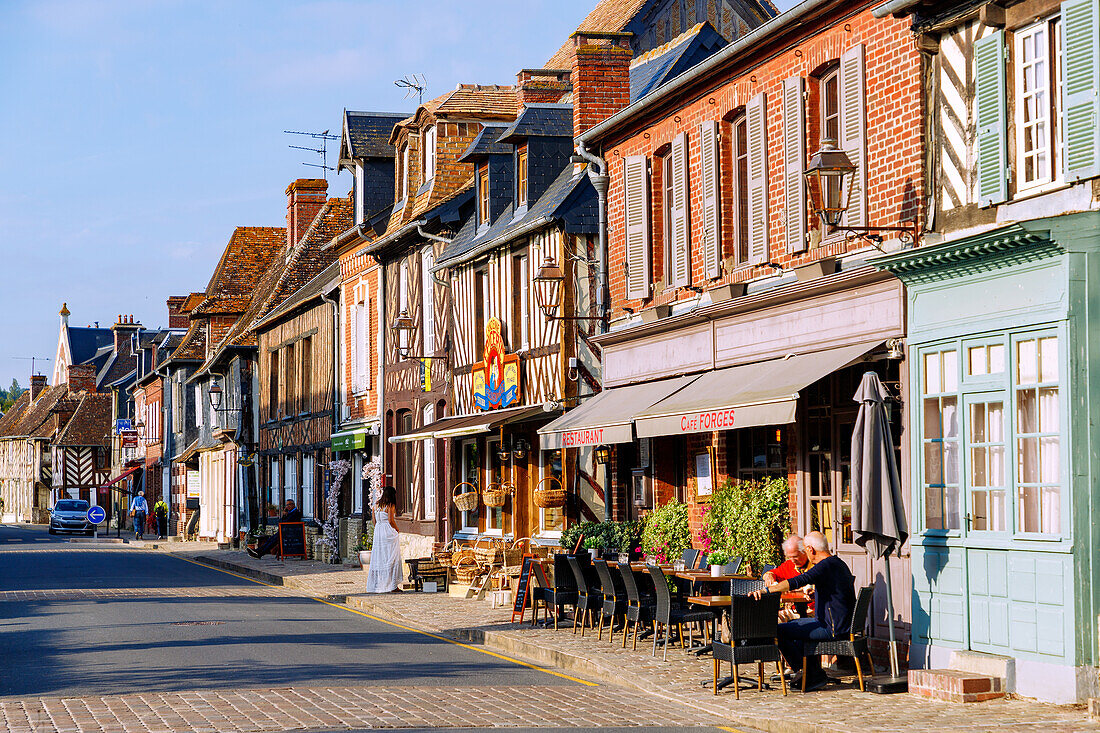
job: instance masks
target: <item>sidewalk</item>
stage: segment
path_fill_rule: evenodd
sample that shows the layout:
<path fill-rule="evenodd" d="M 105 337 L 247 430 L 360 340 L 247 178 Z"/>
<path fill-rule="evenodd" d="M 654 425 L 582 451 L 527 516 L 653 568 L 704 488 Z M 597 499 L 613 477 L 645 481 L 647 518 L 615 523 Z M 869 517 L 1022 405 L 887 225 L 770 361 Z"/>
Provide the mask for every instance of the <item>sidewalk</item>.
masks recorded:
<path fill-rule="evenodd" d="M 738 701 L 729 687 L 716 698 L 709 687 L 714 665 L 709 657 L 697 658 L 670 647 L 667 662 L 651 656 L 651 644 L 639 641 L 638 651 L 621 648 L 621 635 L 616 636 L 614 646 L 587 633 L 583 639 L 567 626 L 558 630 L 510 623 L 511 609 L 493 609 L 485 602 L 456 599 L 442 593 L 357 594 L 365 579 L 360 569 L 308 561 L 255 559 L 242 552 L 203 550 L 175 553 L 313 597 L 335 600 L 379 619 L 464 642 L 482 644 L 491 649 L 546 666 L 553 666 L 595 680 L 635 688 L 668 703 L 675 702 L 700 712 L 716 714 L 734 724 L 779 733 L 826 733 L 857 730 L 885 733 L 895 731 L 979 731 L 1009 729 L 1020 731 L 1100 731 L 1100 725 L 1089 722 L 1083 706 L 1054 706 L 1027 700 L 1001 700 L 967 705 L 941 702 L 909 695 L 877 695 L 860 692 L 850 676 L 819 692 L 803 695 L 792 691 L 785 699 L 779 689 L 743 691 Z M 755 670 L 745 666 L 743 674 L 754 679 Z"/>

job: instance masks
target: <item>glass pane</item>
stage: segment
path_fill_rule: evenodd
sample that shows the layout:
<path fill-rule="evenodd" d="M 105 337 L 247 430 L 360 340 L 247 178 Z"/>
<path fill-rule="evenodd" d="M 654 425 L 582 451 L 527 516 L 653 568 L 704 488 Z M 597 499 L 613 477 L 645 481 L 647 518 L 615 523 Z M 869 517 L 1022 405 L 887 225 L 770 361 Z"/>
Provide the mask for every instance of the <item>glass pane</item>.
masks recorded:
<path fill-rule="evenodd" d="M 940 363 L 940 353 L 927 353 L 924 358 L 925 362 L 924 369 L 925 382 L 924 389 L 925 394 L 937 394 L 943 392 L 942 387 Z"/>
<path fill-rule="evenodd" d="M 970 429 L 970 441 L 974 443 L 983 443 L 988 442 L 986 427 L 986 405 L 982 403 L 971 404 Z"/>
<path fill-rule="evenodd" d="M 943 448 L 944 444 L 939 442 L 927 442 L 924 447 L 924 483 L 930 485 L 942 485 L 944 482 L 943 469 Z"/>
<path fill-rule="evenodd" d="M 951 485 L 957 485 L 959 482 L 959 453 L 958 444 L 954 442 L 944 442 L 944 483 Z"/>
<path fill-rule="evenodd" d="M 1041 509 L 1042 513 L 1040 525 L 1042 532 L 1049 534 L 1060 534 L 1060 487 L 1044 487 L 1040 489 L 1041 495 Z"/>
<path fill-rule="evenodd" d="M 1039 480 L 1044 483 L 1058 483 L 1060 479 L 1060 439 L 1057 435 L 1040 438 L 1040 457 Z"/>
<path fill-rule="evenodd" d="M 929 487 L 925 489 L 925 521 L 927 529 L 935 529 L 940 530 L 945 529 L 943 514 L 943 504 L 944 496 L 942 488 L 934 487 Z"/>
<path fill-rule="evenodd" d="M 988 519 L 989 515 L 988 498 L 987 492 L 983 490 L 976 490 L 971 492 L 971 529 L 977 531 L 984 531 L 989 529 Z"/>
<path fill-rule="evenodd" d="M 1019 529 L 1024 532 L 1040 532 L 1039 515 L 1039 501 L 1040 493 L 1037 487 L 1020 487 L 1019 492 Z"/>
<path fill-rule="evenodd" d="M 988 448 L 988 470 L 989 486 L 998 487 L 1002 487 L 1006 485 L 1005 476 L 1005 448 L 1002 446 L 992 446 Z"/>
<path fill-rule="evenodd" d="M 1039 413 L 1039 433 L 1059 432 L 1059 414 L 1058 387 L 1049 387 L 1038 389 Z"/>
<path fill-rule="evenodd" d="M 990 485 L 989 482 L 987 460 L 988 462 L 987 449 L 983 447 L 971 448 L 971 485 L 975 487 L 986 487 Z"/>
<path fill-rule="evenodd" d="M 957 438 L 959 435 L 957 409 L 957 400 L 953 397 L 942 398 L 943 410 L 942 420 L 944 435 L 945 438 Z"/>
<path fill-rule="evenodd" d="M 1037 373 L 1038 366 L 1037 362 L 1036 341 L 1032 340 L 1022 341 L 1017 343 L 1017 378 L 1016 383 L 1023 385 L 1036 383 L 1038 374 Z"/>
<path fill-rule="evenodd" d="M 957 390 L 958 378 L 958 354 L 954 351 L 947 351 L 942 353 L 943 363 L 943 392 L 953 392 Z"/>
<path fill-rule="evenodd" d="M 1004 355 L 1005 349 L 1003 344 L 996 344 L 989 346 L 989 356 L 988 361 L 990 374 L 998 374 L 1004 372 Z"/>
<path fill-rule="evenodd" d="M 1018 448 L 1017 465 L 1018 463 L 1017 480 L 1022 483 L 1037 483 L 1039 479 L 1039 453 L 1038 438 L 1021 438 L 1017 440 Z"/>
<path fill-rule="evenodd" d="M 1002 489 L 998 490 L 991 490 L 989 493 L 989 529 L 992 531 L 1005 531 L 1007 527 L 1006 500 L 1006 492 Z"/>
<path fill-rule="evenodd" d="M 925 398 L 924 403 L 924 438 L 931 439 L 942 437 L 942 431 L 940 406 L 940 402 L 939 398 Z"/>
<path fill-rule="evenodd" d="M 1039 340 L 1039 344 L 1041 375 L 1041 382 L 1054 382 L 1058 381 L 1059 375 L 1059 361 L 1057 339 L 1056 337 L 1047 337 Z"/>
<path fill-rule="evenodd" d="M 961 525 L 960 491 L 958 487 L 949 487 L 945 489 L 945 521 L 947 529 L 956 530 L 960 529 Z"/>
<path fill-rule="evenodd" d="M 1036 389 L 1023 389 L 1017 391 L 1017 420 L 1016 429 L 1018 433 L 1027 434 L 1038 432 L 1037 407 Z"/>
<path fill-rule="evenodd" d="M 971 375 L 981 375 L 989 373 L 987 362 L 986 348 L 982 346 L 968 348 L 968 357 L 969 361 L 968 372 Z"/>

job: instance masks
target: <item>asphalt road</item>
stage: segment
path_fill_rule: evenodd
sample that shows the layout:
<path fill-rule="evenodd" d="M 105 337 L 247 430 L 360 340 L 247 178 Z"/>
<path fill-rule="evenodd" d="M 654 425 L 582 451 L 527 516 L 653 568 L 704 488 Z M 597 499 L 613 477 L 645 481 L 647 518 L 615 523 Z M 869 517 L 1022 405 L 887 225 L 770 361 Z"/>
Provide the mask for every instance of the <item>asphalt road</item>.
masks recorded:
<path fill-rule="evenodd" d="M 577 685 L 569 680 L 428 637 L 389 626 L 310 599 L 278 595 L 251 582 L 162 553 L 128 549 L 69 544 L 39 528 L 0 526 L 0 696 L 112 695 L 138 691 L 175 691 L 305 685 Z M 18 598 L 11 591 L 37 590 L 36 597 Z M 116 598 L 103 595 L 122 590 L 127 594 Z"/>

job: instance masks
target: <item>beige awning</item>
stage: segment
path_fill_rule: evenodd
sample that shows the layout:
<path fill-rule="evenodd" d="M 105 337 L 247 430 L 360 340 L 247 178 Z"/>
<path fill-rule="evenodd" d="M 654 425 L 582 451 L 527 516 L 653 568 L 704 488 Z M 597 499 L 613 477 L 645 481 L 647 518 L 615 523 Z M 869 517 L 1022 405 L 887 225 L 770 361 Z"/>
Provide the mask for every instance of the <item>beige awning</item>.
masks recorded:
<path fill-rule="evenodd" d="M 543 450 L 630 442 L 634 439 L 632 421 L 637 412 L 663 399 L 691 382 L 695 376 L 684 376 L 663 380 L 607 389 L 539 430 Z"/>
<path fill-rule="evenodd" d="M 817 380 L 858 359 L 881 343 L 877 341 L 716 370 L 698 376 L 691 383 L 657 403 L 638 411 L 634 421 L 638 438 L 735 429 L 747 427 L 788 424 L 794 421 L 799 392 Z"/>
<path fill-rule="evenodd" d="M 469 415 L 446 417 L 428 424 L 411 433 L 389 437 L 388 442 L 394 444 L 417 441 L 432 438 L 439 439 L 486 433 L 504 425 L 528 420 L 544 415 L 549 416 L 541 406 L 503 409 Z"/>

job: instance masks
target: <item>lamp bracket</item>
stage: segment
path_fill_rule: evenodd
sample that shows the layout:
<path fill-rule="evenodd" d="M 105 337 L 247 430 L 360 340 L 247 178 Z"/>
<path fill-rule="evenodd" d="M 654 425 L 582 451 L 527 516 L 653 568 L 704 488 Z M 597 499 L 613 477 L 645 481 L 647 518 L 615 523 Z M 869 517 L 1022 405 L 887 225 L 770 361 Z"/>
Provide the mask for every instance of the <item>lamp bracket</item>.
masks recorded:
<path fill-rule="evenodd" d="M 905 244 L 914 244 L 917 240 L 919 232 L 915 223 L 909 226 L 881 227 L 833 227 L 828 230 L 832 232 L 843 232 L 848 241 L 861 241 L 874 247 L 881 252 L 886 253 L 882 245 L 884 238 L 881 232 L 896 232 L 900 233 L 899 239 Z"/>

